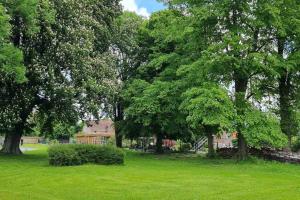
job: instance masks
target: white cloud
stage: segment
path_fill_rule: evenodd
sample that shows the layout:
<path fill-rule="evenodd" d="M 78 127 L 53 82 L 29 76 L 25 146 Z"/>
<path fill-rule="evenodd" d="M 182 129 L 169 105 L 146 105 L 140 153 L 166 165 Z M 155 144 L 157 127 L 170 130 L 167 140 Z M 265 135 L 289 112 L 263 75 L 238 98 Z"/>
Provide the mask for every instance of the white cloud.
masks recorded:
<path fill-rule="evenodd" d="M 137 13 L 137 14 L 147 18 L 151 17 L 150 16 L 150 14 L 146 8 L 142 7 L 139 8 L 135 0 L 122 0 L 121 2 L 121 6 L 122 5 L 124 10 L 133 12 Z"/>

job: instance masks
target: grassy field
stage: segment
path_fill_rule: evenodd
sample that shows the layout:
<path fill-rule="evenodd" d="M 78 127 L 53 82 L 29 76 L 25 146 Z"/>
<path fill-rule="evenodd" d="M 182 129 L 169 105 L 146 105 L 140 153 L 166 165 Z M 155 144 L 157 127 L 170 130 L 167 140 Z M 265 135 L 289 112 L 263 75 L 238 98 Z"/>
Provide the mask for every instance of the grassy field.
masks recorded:
<path fill-rule="evenodd" d="M 142 199 L 149 200 L 153 199 L 158 200 L 164 199 L 177 200 L 260 200 L 300 200 L 300 165 L 283 164 L 254 160 L 240 163 L 230 160 L 209 160 L 199 157 L 179 155 L 169 155 L 157 156 L 128 152 L 125 166 L 106 166 L 88 165 L 72 167 L 49 167 L 47 160 L 46 146 L 39 146 L 39 150 L 28 152 L 24 155 L 18 157 L 0 156 L 0 200 L 101 200 L 114 199 L 121 200 L 126 199 L 138 200 Z"/>

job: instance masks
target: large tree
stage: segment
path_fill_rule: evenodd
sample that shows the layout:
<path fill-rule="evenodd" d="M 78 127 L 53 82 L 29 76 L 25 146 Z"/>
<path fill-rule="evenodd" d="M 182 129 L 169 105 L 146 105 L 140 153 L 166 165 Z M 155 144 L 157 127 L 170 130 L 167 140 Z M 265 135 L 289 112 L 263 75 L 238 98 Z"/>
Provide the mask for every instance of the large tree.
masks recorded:
<path fill-rule="evenodd" d="M 21 84 L 26 81 L 25 72 L 25 68 L 23 64 L 23 56 L 21 51 L 15 47 L 13 45 L 10 41 L 11 26 L 9 22 L 10 18 L 6 12 L 4 7 L 0 3 L 0 64 L 0 96 L 3 97 L 6 93 L 10 84 Z M 13 123 L 12 116 L 16 117 L 17 113 L 13 111 L 16 111 L 11 107 L 7 107 L 8 100 L 2 97 L 0 100 L 1 113 L 0 111 L 0 129 L 1 133 L 5 132 Z"/>
<path fill-rule="evenodd" d="M 279 110 L 281 121 L 281 126 L 282 132 L 288 136 L 290 148 L 292 145 L 292 136 L 297 134 L 299 130 L 299 125 L 297 117 L 297 110 L 296 105 L 300 84 L 300 60 L 299 62 L 300 54 L 300 6 L 298 1 L 294 0 L 285 0 L 283 1 L 276 1 L 275 19 L 272 25 L 274 32 L 274 41 L 276 48 L 270 53 L 278 54 L 277 70 L 279 75 L 277 79 L 278 83 L 279 105 Z"/>
<path fill-rule="evenodd" d="M 273 36 L 273 29 L 270 25 L 274 20 L 274 12 L 276 12 L 276 6 L 267 1 L 228 0 L 220 1 L 175 0 L 169 2 L 175 10 L 179 10 L 184 13 L 188 13 L 191 19 L 189 27 L 191 34 L 195 35 L 192 39 L 192 44 L 198 44 L 198 49 L 190 45 L 188 46 L 193 47 L 192 51 L 196 56 L 191 64 L 182 67 L 181 71 L 189 71 L 190 81 L 194 82 L 198 82 L 197 77 L 213 81 L 227 87 L 232 94 L 234 100 L 236 112 L 238 116 L 235 123 L 238 136 L 239 158 L 244 160 L 247 156 L 247 147 L 252 144 L 251 138 L 245 130 L 248 125 L 247 118 L 249 112 L 256 112 L 256 107 L 261 97 L 261 92 L 257 90 L 257 86 L 263 79 L 266 74 L 277 74 L 272 62 L 276 58 L 269 53 L 270 49 L 274 49 Z M 264 128 L 257 123 L 257 127 Z M 270 133 L 261 131 L 267 135 Z M 271 123 L 267 123 L 272 127 Z"/>
<path fill-rule="evenodd" d="M 141 26 L 139 33 L 139 43 L 141 49 L 138 55 L 140 62 L 135 76 L 133 81 L 129 83 L 127 90 L 132 91 L 134 87 L 139 87 L 137 83 L 144 83 L 145 87 L 142 93 L 133 93 L 127 100 L 127 107 L 126 114 L 137 123 L 143 125 L 144 129 L 147 129 L 150 135 L 156 135 L 157 140 L 156 149 L 158 153 L 162 153 L 162 140 L 165 138 L 178 139 L 187 138 L 191 135 L 186 122 L 184 114 L 179 109 L 181 98 L 182 88 L 180 82 L 176 73 L 179 66 L 183 63 L 185 63 L 185 59 L 179 54 L 183 52 L 181 43 L 183 43 L 181 35 L 175 36 L 177 26 L 182 24 L 181 19 L 184 19 L 184 15 L 179 12 L 172 10 L 167 10 L 153 14 L 150 19 Z"/>
<path fill-rule="evenodd" d="M 7 117 L 14 123 L 5 130 L 6 135 L 2 152 L 7 153 L 20 154 L 19 144 L 21 136 L 29 126 L 28 121 L 32 114 L 43 114 L 49 129 L 53 128 L 54 122 L 76 122 L 81 117 L 87 114 L 98 116 L 101 106 L 109 94 L 112 86 L 113 71 L 110 67 L 111 59 L 109 51 L 113 20 L 118 16 L 120 9 L 119 1 L 105 1 L 87 0 L 81 1 L 69 0 L 65 1 L 55 0 L 28 0 L 24 1 L 2 1 L 11 18 L 10 22 L 12 29 L 11 40 L 14 45 L 23 51 L 24 59 L 24 64 L 26 68 L 26 82 L 21 84 L 8 84 L 5 93 L 1 94 L 6 103 L 0 106 L 7 107 L 12 107 L 14 111 Z"/>

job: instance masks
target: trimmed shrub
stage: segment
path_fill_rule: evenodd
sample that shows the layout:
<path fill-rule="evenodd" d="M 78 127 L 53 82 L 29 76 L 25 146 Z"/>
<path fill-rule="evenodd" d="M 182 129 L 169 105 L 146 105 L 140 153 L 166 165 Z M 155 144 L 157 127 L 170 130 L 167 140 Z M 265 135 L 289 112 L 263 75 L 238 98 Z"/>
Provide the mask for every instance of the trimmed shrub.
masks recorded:
<path fill-rule="evenodd" d="M 95 163 L 100 164 L 104 164 L 108 165 L 113 164 L 123 164 L 124 162 L 124 155 L 123 151 L 114 147 L 110 146 L 104 146 L 100 148 L 96 148 Z"/>
<path fill-rule="evenodd" d="M 72 149 L 70 145 L 53 145 L 52 147 L 51 145 L 48 152 L 49 156 L 49 163 L 50 165 L 59 166 L 65 166 L 78 165 L 82 164 L 81 159 L 75 149 L 73 147 Z"/>
<path fill-rule="evenodd" d="M 79 165 L 87 163 L 92 163 L 108 165 L 117 164 L 124 164 L 124 153 L 122 150 L 112 146 L 99 146 L 95 145 L 73 144 L 69 145 L 54 145 L 50 147 L 48 151 L 49 155 L 49 164 L 56 166 L 66 166 Z"/>
<path fill-rule="evenodd" d="M 82 144 L 74 144 L 69 146 L 74 149 L 77 153 L 81 160 L 82 164 L 87 163 L 95 163 L 96 156 L 97 152 L 97 148 L 102 148 L 102 147 L 94 145 Z"/>

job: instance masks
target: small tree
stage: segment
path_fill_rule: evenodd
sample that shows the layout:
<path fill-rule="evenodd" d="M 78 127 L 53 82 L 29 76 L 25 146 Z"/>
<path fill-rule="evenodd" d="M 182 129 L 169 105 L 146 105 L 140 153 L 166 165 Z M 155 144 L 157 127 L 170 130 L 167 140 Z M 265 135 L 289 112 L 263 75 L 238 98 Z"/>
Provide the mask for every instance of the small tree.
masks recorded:
<path fill-rule="evenodd" d="M 207 84 L 201 87 L 196 87 L 192 88 L 185 92 L 182 96 L 184 100 L 183 101 L 180 108 L 187 114 L 187 121 L 193 129 L 198 129 L 202 127 L 208 139 L 208 156 L 212 158 L 215 154 L 213 142 L 213 135 L 220 133 L 226 130 L 230 130 L 233 126 L 232 122 L 235 117 L 235 112 L 233 104 L 226 92 L 226 91 L 217 86 L 209 84 Z"/>
<path fill-rule="evenodd" d="M 183 135 L 187 134 L 188 130 L 185 126 L 185 120 L 182 120 L 182 114 L 179 110 L 179 97 L 175 95 L 178 94 L 178 89 L 174 82 L 159 81 L 155 81 L 151 84 L 145 81 L 141 80 L 136 80 L 127 88 L 127 94 L 131 91 L 141 91 L 140 93 L 135 92 L 127 97 L 129 104 L 125 112 L 128 117 L 132 119 L 135 119 L 135 123 L 142 124 L 143 127 L 148 130 L 149 135 L 155 134 L 157 139 L 156 146 L 156 153 L 162 153 L 163 151 L 162 146 L 163 138 L 167 137 L 176 139 Z M 141 90 L 141 86 L 143 86 L 144 90 Z"/>

